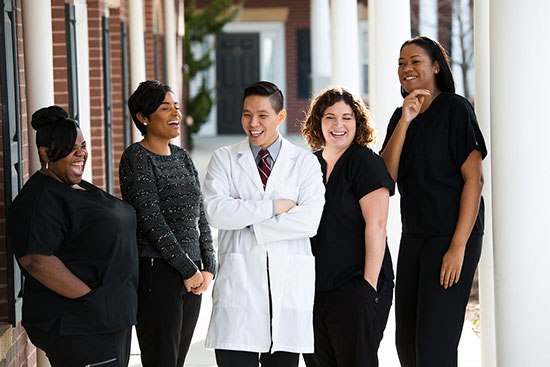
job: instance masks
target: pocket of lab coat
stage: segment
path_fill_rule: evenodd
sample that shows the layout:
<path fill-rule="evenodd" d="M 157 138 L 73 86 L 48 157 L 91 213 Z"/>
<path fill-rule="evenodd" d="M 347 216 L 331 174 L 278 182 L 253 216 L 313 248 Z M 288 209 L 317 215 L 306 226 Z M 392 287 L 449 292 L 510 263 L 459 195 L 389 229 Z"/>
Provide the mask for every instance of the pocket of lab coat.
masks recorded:
<path fill-rule="evenodd" d="M 315 277 L 314 273 L 315 265 L 313 256 L 301 255 L 293 255 L 289 257 L 288 269 L 286 273 L 283 304 L 285 308 L 299 309 L 304 310 L 312 310 L 314 297 Z"/>
<path fill-rule="evenodd" d="M 245 262 L 243 255 L 238 253 L 229 253 L 219 256 L 219 263 L 220 265 L 213 290 L 213 307 L 230 307 L 237 308 L 246 306 L 247 298 L 248 282 L 247 278 Z"/>

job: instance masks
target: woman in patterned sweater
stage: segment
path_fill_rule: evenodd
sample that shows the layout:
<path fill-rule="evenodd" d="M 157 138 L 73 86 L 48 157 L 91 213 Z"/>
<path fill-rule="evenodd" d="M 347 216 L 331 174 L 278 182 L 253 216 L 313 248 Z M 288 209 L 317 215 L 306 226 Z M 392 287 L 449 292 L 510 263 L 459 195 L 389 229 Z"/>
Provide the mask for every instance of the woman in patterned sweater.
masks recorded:
<path fill-rule="evenodd" d="M 128 147 L 122 155 L 119 171 L 122 197 L 135 208 L 137 220 L 137 238 L 140 260 L 138 296 L 137 332 L 143 366 L 165 367 L 183 366 L 200 310 L 201 294 L 208 288 L 215 274 L 216 264 L 210 229 L 205 217 L 197 172 L 187 151 L 170 143 L 171 139 L 179 136 L 179 125 L 182 117 L 176 97 L 169 87 L 156 81 L 144 81 L 127 101 L 135 125 L 144 136 L 143 140 Z"/>

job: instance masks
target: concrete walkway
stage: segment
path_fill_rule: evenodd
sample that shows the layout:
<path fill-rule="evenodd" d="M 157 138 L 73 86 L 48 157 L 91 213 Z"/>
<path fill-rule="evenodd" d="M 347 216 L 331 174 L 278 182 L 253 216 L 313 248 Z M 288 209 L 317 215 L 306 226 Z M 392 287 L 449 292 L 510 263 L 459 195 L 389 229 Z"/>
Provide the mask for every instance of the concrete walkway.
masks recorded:
<path fill-rule="evenodd" d="M 213 351 L 204 349 L 204 343 L 211 311 L 211 292 L 209 291 L 203 294 L 202 307 L 190 350 L 186 360 L 185 367 L 215 367 L 216 365 Z M 244 134 L 240 136 L 206 137 L 196 137 L 192 157 L 200 176 L 201 183 L 204 179 L 207 165 L 214 149 L 240 141 L 245 138 Z M 458 367 L 481 367 L 481 353 L 479 337 L 473 331 L 470 323 L 466 319 L 459 348 Z M 379 351 L 380 367 L 400 367 L 395 348 L 395 321 L 392 307 L 385 333 Z M 134 333 L 132 344 L 132 354 L 129 367 L 141 367 L 138 343 Z M 292 135 L 287 138 L 297 145 L 307 147 L 301 136 Z M 392 233 L 392 228 L 388 228 L 388 237 L 399 238 L 399 233 Z M 217 231 L 213 229 L 213 235 L 217 238 Z M 300 367 L 306 366 L 302 360 Z"/>

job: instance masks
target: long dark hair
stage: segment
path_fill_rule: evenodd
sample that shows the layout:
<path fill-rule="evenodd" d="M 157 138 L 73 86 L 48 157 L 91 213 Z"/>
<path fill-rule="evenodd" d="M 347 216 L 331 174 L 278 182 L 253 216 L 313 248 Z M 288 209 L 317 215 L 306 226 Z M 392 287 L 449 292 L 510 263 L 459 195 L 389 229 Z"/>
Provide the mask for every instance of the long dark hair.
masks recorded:
<path fill-rule="evenodd" d="M 77 130 L 78 126 L 77 122 L 69 118 L 66 110 L 58 106 L 55 105 L 42 108 L 33 113 L 31 121 L 31 125 L 36 131 L 36 142 L 37 148 L 44 147 L 48 148 L 47 155 L 49 160 L 54 162 L 67 156 L 73 149 L 77 136 Z M 41 162 L 42 158 L 39 153 Z"/>
<path fill-rule="evenodd" d="M 400 50 L 401 51 L 405 46 L 413 44 L 423 48 L 431 59 L 432 63 L 436 61 L 439 63 L 440 70 L 435 76 L 437 88 L 438 88 L 440 92 L 446 92 L 455 93 L 455 85 L 451 69 L 448 55 L 444 48 L 440 44 L 440 43 L 426 36 L 418 36 L 403 43 Z M 401 86 L 401 93 L 404 98 L 410 93 L 406 92 Z"/>

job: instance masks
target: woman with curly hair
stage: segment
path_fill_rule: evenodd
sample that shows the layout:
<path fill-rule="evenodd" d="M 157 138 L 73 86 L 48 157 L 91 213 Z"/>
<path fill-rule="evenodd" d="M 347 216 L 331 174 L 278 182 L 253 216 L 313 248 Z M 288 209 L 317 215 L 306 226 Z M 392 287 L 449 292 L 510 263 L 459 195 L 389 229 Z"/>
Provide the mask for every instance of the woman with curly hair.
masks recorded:
<path fill-rule="evenodd" d="M 311 239 L 312 250 L 316 260 L 316 288 L 314 310 L 314 354 L 304 356 L 307 366 L 346 366 L 378 366 L 377 352 L 387 320 L 392 300 L 393 282 L 392 264 L 386 241 L 386 225 L 390 195 L 394 192 L 394 183 L 387 171 L 383 160 L 368 147 L 374 140 L 374 131 L 365 105 L 360 98 L 343 88 L 333 88 L 324 91 L 312 101 L 310 108 L 302 127 L 302 133 L 321 164 L 326 191 L 325 197 L 326 201 L 317 235 Z"/>

